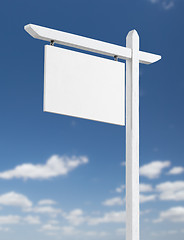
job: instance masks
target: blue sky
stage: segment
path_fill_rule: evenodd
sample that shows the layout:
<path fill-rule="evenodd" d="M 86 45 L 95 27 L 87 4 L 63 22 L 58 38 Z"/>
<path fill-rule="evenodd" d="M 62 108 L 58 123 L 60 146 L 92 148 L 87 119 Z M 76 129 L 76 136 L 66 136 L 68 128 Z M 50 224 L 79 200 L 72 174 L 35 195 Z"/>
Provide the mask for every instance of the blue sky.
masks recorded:
<path fill-rule="evenodd" d="M 137 30 L 141 39 L 141 50 L 156 53 L 162 55 L 162 60 L 150 66 L 140 65 L 140 148 L 141 240 L 151 239 L 170 240 L 174 238 L 180 240 L 184 239 L 184 117 L 183 104 L 184 100 L 183 55 L 184 50 L 183 43 L 184 38 L 183 21 L 184 2 L 180 0 L 141 0 L 137 1 L 109 0 L 87 0 L 25 1 L 12 1 L 8 0 L 1 3 L 0 16 L 1 37 L 0 78 L 0 157 L 1 161 L 0 172 L 0 239 L 7 240 L 13 239 L 18 240 L 29 239 L 60 239 L 64 240 L 77 239 L 104 239 L 108 240 L 119 239 L 125 239 L 125 186 L 125 131 L 124 127 L 42 112 L 43 98 L 43 51 L 45 42 L 33 39 L 23 29 L 24 25 L 32 23 L 124 46 L 127 33 L 133 29 Z"/>

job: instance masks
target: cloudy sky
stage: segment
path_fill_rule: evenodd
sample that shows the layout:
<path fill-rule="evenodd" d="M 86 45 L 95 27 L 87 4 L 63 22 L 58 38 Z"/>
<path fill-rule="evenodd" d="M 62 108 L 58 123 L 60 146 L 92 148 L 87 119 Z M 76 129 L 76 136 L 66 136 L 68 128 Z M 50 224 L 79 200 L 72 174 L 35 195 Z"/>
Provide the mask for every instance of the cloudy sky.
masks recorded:
<path fill-rule="evenodd" d="M 76 239 L 113 240 L 125 239 L 125 131 L 124 127 L 47 113 L 43 113 L 43 51 L 45 42 L 31 38 L 23 29 L 24 25 L 32 23 L 124 46 L 127 33 L 133 29 L 137 30 L 141 39 L 141 50 L 156 53 L 162 55 L 162 61 L 149 66 L 140 65 L 140 176 L 141 240 L 151 239 L 170 240 L 174 238 L 184 240 L 184 110 L 183 106 L 184 98 L 183 59 L 184 50 L 183 43 L 184 38 L 183 21 L 184 2 L 180 0 L 141 0 L 137 1 L 115 0 L 63 0 L 47 1 L 6 0 L 1 3 L 0 14 L 0 24 L 1 30 L 0 47 L 1 51 L 0 60 L 0 178 L 0 239 L 7 240 L 33 240 L 58 239 L 67 240 Z"/>

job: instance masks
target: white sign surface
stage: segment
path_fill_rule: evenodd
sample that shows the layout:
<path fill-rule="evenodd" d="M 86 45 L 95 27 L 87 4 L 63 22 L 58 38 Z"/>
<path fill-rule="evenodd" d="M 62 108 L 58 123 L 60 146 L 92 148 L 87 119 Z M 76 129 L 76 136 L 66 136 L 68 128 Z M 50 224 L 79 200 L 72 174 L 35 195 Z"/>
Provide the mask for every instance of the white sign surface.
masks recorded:
<path fill-rule="evenodd" d="M 121 125 L 125 125 L 125 68 L 124 63 L 119 62 L 78 52 L 47 45 L 45 49 L 44 84 L 44 111 L 88 119 Z"/>

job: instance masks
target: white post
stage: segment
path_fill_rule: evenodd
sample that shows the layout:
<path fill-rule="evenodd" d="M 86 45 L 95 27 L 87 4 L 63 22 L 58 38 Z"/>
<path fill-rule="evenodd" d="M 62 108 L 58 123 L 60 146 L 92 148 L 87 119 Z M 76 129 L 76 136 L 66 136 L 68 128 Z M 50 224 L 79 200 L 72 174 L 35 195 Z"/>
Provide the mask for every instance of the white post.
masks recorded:
<path fill-rule="evenodd" d="M 126 61 L 126 240 L 139 240 L 139 37 L 137 32 L 134 30 L 128 33 L 126 40 L 126 47 L 132 49 L 132 58 Z"/>

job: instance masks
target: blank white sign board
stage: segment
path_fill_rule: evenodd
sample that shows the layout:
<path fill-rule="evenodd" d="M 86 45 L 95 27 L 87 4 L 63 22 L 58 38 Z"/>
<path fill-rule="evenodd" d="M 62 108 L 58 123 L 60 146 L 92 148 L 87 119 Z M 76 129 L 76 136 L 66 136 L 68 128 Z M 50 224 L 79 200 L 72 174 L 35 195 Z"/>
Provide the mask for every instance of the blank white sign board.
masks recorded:
<path fill-rule="evenodd" d="M 77 117 L 120 125 L 125 125 L 125 68 L 124 63 L 119 62 L 78 52 L 52 46 L 45 45 L 44 87 L 44 111 Z"/>

